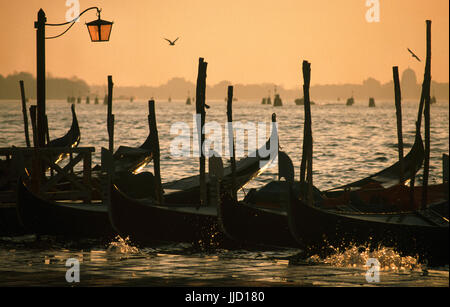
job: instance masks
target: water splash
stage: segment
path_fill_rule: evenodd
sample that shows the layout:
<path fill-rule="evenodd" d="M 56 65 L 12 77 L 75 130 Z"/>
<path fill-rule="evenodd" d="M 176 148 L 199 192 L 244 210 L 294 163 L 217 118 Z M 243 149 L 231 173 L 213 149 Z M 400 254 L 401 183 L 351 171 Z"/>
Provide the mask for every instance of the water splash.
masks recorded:
<path fill-rule="evenodd" d="M 373 249 L 369 246 L 360 246 L 352 245 L 349 247 L 342 249 L 331 247 L 336 252 L 322 259 L 317 255 L 310 256 L 307 261 L 311 263 L 323 263 L 338 267 L 342 267 L 365 268 L 368 258 L 374 258 L 378 260 L 380 264 L 380 270 L 387 271 L 393 271 L 397 272 L 402 271 L 421 271 L 426 270 L 426 264 L 420 264 L 418 258 L 410 256 L 401 256 L 394 248 L 379 246 Z"/>
<path fill-rule="evenodd" d="M 123 238 L 120 236 L 116 236 L 114 240 L 113 241 L 109 243 L 109 245 L 107 249 L 108 252 L 113 252 L 121 254 L 127 254 L 125 255 L 131 254 L 135 254 L 139 253 L 139 249 L 136 247 L 131 245 L 131 241 L 130 241 L 129 237 Z"/>

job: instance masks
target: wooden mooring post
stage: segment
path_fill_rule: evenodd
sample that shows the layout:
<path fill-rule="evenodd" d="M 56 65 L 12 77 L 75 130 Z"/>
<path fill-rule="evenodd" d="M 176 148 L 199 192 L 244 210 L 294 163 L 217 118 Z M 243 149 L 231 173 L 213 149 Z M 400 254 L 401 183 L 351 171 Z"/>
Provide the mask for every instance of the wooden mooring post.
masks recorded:
<path fill-rule="evenodd" d="M 430 99 L 431 71 L 431 20 L 426 20 L 426 60 L 424 82 L 425 86 L 424 101 L 424 117 L 425 139 L 425 153 L 423 173 L 423 189 L 421 206 L 423 210 L 427 207 L 428 193 L 429 166 L 430 160 Z"/>
<path fill-rule="evenodd" d="M 305 112 L 304 127 L 303 140 L 302 157 L 300 173 L 300 183 L 307 182 L 307 190 L 302 192 L 306 197 L 308 204 L 312 204 L 313 198 L 312 189 L 313 183 L 312 168 L 313 148 L 312 129 L 312 125 L 310 105 L 310 96 L 309 92 L 310 84 L 310 63 L 306 61 L 303 61 L 302 67 L 304 83 L 303 87 L 304 99 L 304 114 Z"/>
<path fill-rule="evenodd" d="M 31 147 L 30 139 L 29 135 L 28 120 L 26 104 L 26 99 L 24 87 L 24 81 L 22 80 L 19 81 L 20 87 L 21 97 L 22 105 L 22 109 L 24 124 L 24 129 L 26 145 L 27 147 Z"/>
<path fill-rule="evenodd" d="M 113 84 L 112 77 L 110 74 L 108 77 L 108 85 L 107 106 L 107 128 L 109 140 L 109 149 L 113 154 L 114 148 L 114 114 L 112 114 L 112 104 L 113 88 Z"/>
<path fill-rule="evenodd" d="M 229 143 L 231 168 L 232 176 L 231 195 L 233 199 L 237 200 L 237 194 L 236 185 L 237 187 L 236 178 L 236 171 L 235 148 L 234 136 L 233 123 L 232 111 L 233 91 L 233 86 L 228 86 L 227 99 L 227 113 L 228 129 Z"/>
<path fill-rule="evenodd" d="M 208 203 L 212 206 L 219 208 L 220 196 L 221 192 L 220 188 L 222 179 L 224 175 L 223 162 L 220 157 L 213 156 L 209 158 L 208 164 L 209 172 L 208 170 L 209 184 L 209 198 Z"/>
<path fill-rule="evenodd" d="M 203 129 L 205 122 L 205 102 L 206 80 L 207 62 L 204 62 L 204 58 L 199 58 L 198 73 L 197 83 L 196 90 L 196 112 L 197 116 L 200 116 L 200 123 L 197 122 L 197 127 L 199 138 L 199 152 L 200 156 L 199 160 L 200 164 L 200 174 L 199 178 L 200 182 L 200 205 L 205 205 L 207 202 L 207 197 L 205 171 L 205 156 L 203 150 L 203 146 L 205 138 Z"/>
<path fill-rule="evenodd" d="M 30 118 L 32 127 L 33 145 L 35 147 L 37 147 L 37 122 L 36 124 L 37 118 L 37 109 L 36 105 L 31 105 L 29 109 L 30 114 Z"/>

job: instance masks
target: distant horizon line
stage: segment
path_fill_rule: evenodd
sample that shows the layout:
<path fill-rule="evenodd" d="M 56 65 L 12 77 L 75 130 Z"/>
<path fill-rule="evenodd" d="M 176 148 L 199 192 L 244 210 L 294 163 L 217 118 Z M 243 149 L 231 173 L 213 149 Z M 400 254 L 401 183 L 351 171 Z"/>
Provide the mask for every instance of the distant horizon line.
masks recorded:
<path fill-rule="evenodd" d="M 280 87 L 284 89 L 292 89 L 297 87 L 298 85 L 294 86 L 285 86 L 279 83 L 275 83 L 274 81 L 269 81 L 248 83 L 238 82 L 234 83 L 228 80 L 223 80 L 206 86 L 216 86 L 222 83 L 227 83 L 234 86 L 239 85 L 247 86 L 252 85 L 268 85 Z M 369 76 L 358 83 L 353 83 L 349 82 L 343 83 L 319 83 L 311 84 L 310 87 L 319 86 L 337 86 L 358 85 L 362 85 L 366 81 L 371 79 L 379 82 L 382 86 L 393 82 L 393 80 L 388 81 L 384 83 L 373 77 Z M 166 80 L 165 83 L 161 83 L 158 85 L 140 84 L 142 85 L 115 85 L 115 87 L 159 87 L 163 86 L 167 84 L 171 81 L 177 79 L 182 79 L 188 83 L 191 83 L 195 85 L 195 81 L 189 80 L 188 78 L 179 76 L 175 76 Z M 68 77 L 54 76 L 51 72 L 47 72 L 47 78 L 56 79 L 78 80 L 83 81 L 91 87 L 107 87 L 107 83 L 100 84 L 92 83 L 87 82 L 86 80 L 75 75 Z M 22 74 L 22 73 L 29 74 L 36 78 L 35 74 L 27 71 L 16 71 L 7 75 L 0 74 L 4 78 L 11 76 Z M 435 82 L 441 84 L 450 84 L 450 80 L 444 81 L 444 82 L 432 79 Z M 404 71 L 408 69 L 412 69 L 408 67 Z M 299 85 L 303 81 L 301 79 Z M 415 84 L 421 84 L 420 82 Z"/>

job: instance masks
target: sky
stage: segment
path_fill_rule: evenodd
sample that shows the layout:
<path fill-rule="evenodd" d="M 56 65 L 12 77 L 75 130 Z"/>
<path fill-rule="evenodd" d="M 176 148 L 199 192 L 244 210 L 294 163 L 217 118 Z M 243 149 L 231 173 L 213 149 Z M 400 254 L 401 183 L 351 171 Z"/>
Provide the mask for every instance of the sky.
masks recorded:
<path fill-rule="evenodd" d="M 80 11 L 92 6 L 102 7 L 102 19 L 114 22 L 109 43 L 91 43 L 85 23 L 97 18 L 94 10 L 83 15 L 80 22 L 62 37 L 46 41 L 46 71 L 56 77 L 78 77 L 93 85 L 106 84 L 108 75 L 112 75 L 116 86 L 162 85 L 175 76 L 196 82 L 198 58 L 203 57 L 208 64 L 207 83 L 213 85 L 225 79 L 233 84 L 275 83 L 289 89 L 303 84 L 301 66 L 303 59 L 311 63 L 311 84 L 360 84 L 370 76 L 384 83 L 392 80 L 392 66 L 399 66 L 400 72 L 409 67 L 416 71 L 418 80 L 422 80 L 426 50 L 426 19 L 432 20 L 432 77 L 434 81 L 449 82 L 449 0 L 367 0 L 379 3 L 379 21 L 367 22 L 367 11 L 375 12 L 376 4 L 367 5 L 366 0 L 227 0 L 97 0 L 0 0 L 0 42 L 0 73 L 4 76 L 21 70 L 36 74 L 36 37 L 34 25 L 40 7 L 46 12 L 48 24 L 65 22 L 67 10 L 73 9 L 72 3 L 79 1 Z M 47 36 L 60 34 L 66 27 L 46 27 Z M 407 48 L 411 49 L 423 60 L 419 63 L 408 53 Z M 180 37 L 175 46 L 170 46 L 163 38 L 174 39 Z"/>

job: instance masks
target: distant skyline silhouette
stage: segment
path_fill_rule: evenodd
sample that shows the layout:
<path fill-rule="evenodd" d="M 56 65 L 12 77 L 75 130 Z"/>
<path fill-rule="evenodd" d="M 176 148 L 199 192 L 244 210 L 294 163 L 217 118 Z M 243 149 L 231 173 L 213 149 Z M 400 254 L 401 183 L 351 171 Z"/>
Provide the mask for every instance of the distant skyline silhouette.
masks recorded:
<path fill-rule="evenodd" d="M 338 99 L 343 102 L 352 95 L 358 100 L 368 101 L 369 97 L 377 99 L 393 99 L 394 95 L 393 81 L 382 83 L 374 78 L 368 77 L 360 83 L 352 84 L 311 84 L 311 98 L 316 99 L 322 99 L 337 103 Z M 181 77 L 173 77 L 160 86 L 151 85 L 122 86 L 115 81 L 114 90 L 114 99 L 127 99 L 131 97 L 146 100 L 152 97 L 160 101 L 167 101 L 168 98 L 185 100 L 188 96 L 195 97 L 195 82 Z M 215 84 L 207 84 L 207 99 L 220 100 L 225 98 L 228 85 L 233 85 L 236 98 L 244 100 L 259 100 L 269 95 L 273 97 L 275 87 L 281 98 L 291 100 L 302 97 L 301 80 L 298 87 L 288 88 L 276 83 L 242 84 L 225 80 Z M 90 85 L 85 81 L 77 77 L 67 78 L 57 78 L 48 73 L 47 85 L 48 99 L 65 99 L 69 96 L 84 97 L 88 95 L 92 98 L 96 97 L 103 98 L 107 88 L 106 83 L 102 85 Z M 0 75 L 0 99 L 20 99 L 19 80 L 24 80 L 27 98 L 35 99 L 36 81 L 32 73 L 21 72 L 6 76 Z M 401 87 L 403 99 L 415 99 L 420 97 L 422 79 L 410 67 L 401 72 Z M 432 80 L 431 95 L 435 95 L 438 100 L 449 100 L 449 83 L 436 82 Z"/>

